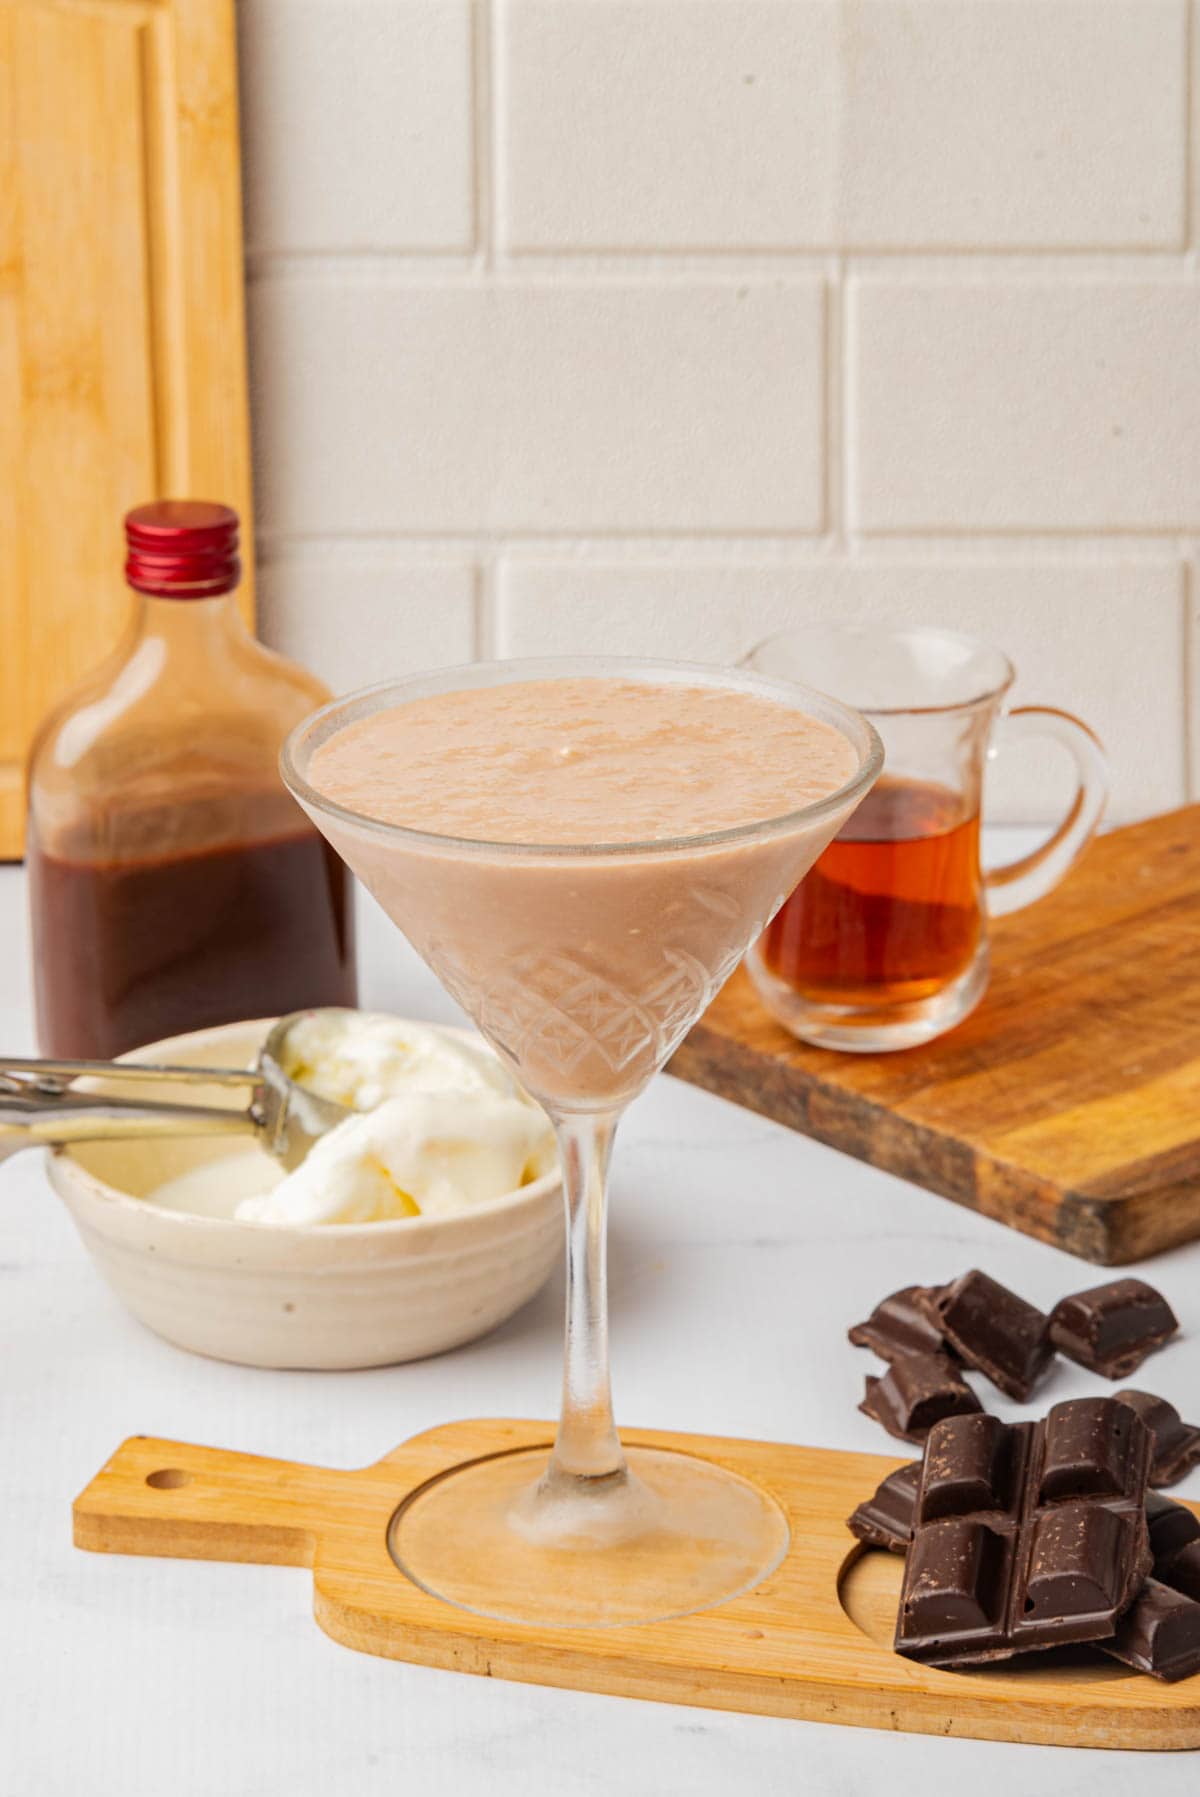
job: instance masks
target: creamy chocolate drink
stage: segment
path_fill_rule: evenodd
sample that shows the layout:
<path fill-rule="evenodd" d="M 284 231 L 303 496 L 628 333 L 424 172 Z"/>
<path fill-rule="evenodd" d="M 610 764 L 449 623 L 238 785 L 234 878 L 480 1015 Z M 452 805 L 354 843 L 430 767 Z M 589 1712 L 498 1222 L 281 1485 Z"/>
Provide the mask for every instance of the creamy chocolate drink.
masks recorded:
<path fill-rule="evenodd" d="M 319 822 L 335 846 L 537 1097 L 560 1108 L 615 1109 L 643 1086 L 861 797 L 861 751 L 835 727 L 786 702 L 735 684 L 583 676 L 476 686 L 421 696 L 347 724 L 315 748 L 305 773 L 315 792 L 344 812 L 322 811 Z M 790 815 L 842 795 L 814 816 Z"/>

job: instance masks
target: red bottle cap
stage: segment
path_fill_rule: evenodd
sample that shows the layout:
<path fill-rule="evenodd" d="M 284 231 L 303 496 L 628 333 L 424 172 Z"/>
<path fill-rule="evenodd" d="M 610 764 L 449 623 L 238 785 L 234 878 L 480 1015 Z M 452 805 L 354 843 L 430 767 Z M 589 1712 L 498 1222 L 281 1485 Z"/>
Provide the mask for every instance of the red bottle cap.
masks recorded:
<path fill-rule="evenodd" d="M 235 589 L 242 569 L 238 556 L 239 515 L 231 508 L 219 503 L 195 500 L 162 500 L 139 506 L 125 516 L 125 530 L 128 552 L 125 568 L 128 583 L 139 592 L 166 598 L 197 599 L 217 596 Z"/>

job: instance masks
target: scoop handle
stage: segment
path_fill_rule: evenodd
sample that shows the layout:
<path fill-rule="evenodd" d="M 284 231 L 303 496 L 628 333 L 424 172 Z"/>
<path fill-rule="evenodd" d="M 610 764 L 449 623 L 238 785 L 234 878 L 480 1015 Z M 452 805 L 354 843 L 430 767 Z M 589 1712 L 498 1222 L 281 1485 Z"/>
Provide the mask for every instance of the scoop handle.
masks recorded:
<path fill-rule="evenodd" d="M 8 1086 L 16 1080 L 49 1094 L 64 1091 L 72 1080 L 83 1077 L 160 1083 L 166 1081 L 193 1084 L 243 1086 L 256 1083 L 260 1077 L 257 1069 L 208 1068 L 195 1066 L 95 1059 L 71 1059 L 28 1057 L 0 1057 L 0 1087 Z"/>
<path fill-rule="evenodd" d="M 67 1146 L 75 1143 L 153 1137 L 191 1137 L 216 1134 L 232 1135 L 258 1134 L 263 1124 L 256 1104 L 240 1109 L 137 1100 L 20 1086 L 19 1082 L 0 1080 L 0 1162 L 25 1148 Z"/>

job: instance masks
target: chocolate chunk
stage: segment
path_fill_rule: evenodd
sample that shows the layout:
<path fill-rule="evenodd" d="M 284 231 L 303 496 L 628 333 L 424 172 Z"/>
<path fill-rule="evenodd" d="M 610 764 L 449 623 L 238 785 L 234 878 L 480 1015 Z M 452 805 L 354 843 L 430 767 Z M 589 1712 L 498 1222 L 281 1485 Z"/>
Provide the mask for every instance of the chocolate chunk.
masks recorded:
<path fill-rule="evenodd" d="M 921 1472 L 921 1461 L 914 1461 L 900 1467 L 885 1477 L 872 1496 L 861 1503 L 848 1519 L 848 1527 L 857 1539 L 869 1545 L 900 1553 L 904 1553 L 911 1535 L 913 1515 Z"/>
<path fill-rule="evenodd" d="M 1200 1671 L 1200 1602 L 1154 1579 L 1148 1579 L 1132 1605 L 1120 1616 L 1113 1639 L 1102 1644 L 1106 1654 L 1140 1671 L 1149 1673 L 1165 1682 L 1174 1682 Z"/>
<path fill-rule="evenodd" d="M 900 1290 L 881 1300 L 867 1320 L 851 1328 L 848 1333 L 850 1343 L 870 1348 L 883 1360 L 891 1362 L 911 1354 L 946 1353 L 944 1333 L 933 1316 L 933 1304 L 942 1288 L 911 1286 Z"/>
<path fill-rule="evenodd" d="M 1156 1562 L 1155 1575 L 1176 1590 L 1200 1602 L 1200 1539 L 1180 1549 L 1166 1564 L 1160 1572 Z"/>
<path fill-rule="evenodd" d="M 1123 1278 L 1061 1299 L 1050 1315 L 1050 1338 L 1053 1346 L 1073 1361 L 1111 1380 L 1127 1377 L 1155 1350 L 1175 1334 L 1179 1326 L 1169 1304 L 1155 1289 L 1139 1279 Z"/>
<path fill-rule="evenodd" d="M 1183 1422 L 1177 1409 L 1166 1400 L 1156 1395 L 1132 1389 L 1126 1389 L 1116 1394 L 1118 1400 L 1134 1409 L 1151 1431 L 1154 1445 L 1150 1484 L 1155 1487 L 1170 1486 L 1182 1479 L 1200 1460 L 1200 1427 Z"/>
<path fill-rule="evenodd" d="M 926 1522 L 969 1512 L 1012 1511 L 1020 1496 L 1018 1481 L 1026 1438 L 1014 1434 L 994 1416 L 980 1416 L 948 1433 L 942 1430 L 935 1445 L 927 1446 L 914 1521 Z"/>
<path fill-rule="evenodd" d="M 1146 1513 L 1153 1564 L 1152 1575 L 1118 1625 L 1114 1640 L 1100 1644 L 1109 1656 L 1169 1682 L 1200 1671 L 1200 1520 L 1190 1508 L 1148 1491 Z"/>
<path fill-rule="evenodd" d="M 1184 1548 L 1200 1542 L 1200 1520 L 1189 1507 L 1150 1491 L 1146 1499 L 1146 1513 L 1151 1551 L 1155 1561 L 1154 1574 L 1161 1579 L 1165 1578 L 1164 1567 Z"/>
<path fill-rule="evenodd" d="M 1009 1396 L 1024 1403 L 1052 1357 L 1046 1315 L 979 1270 L 971 1270 L 940 1292 L 932 1302 L 932 1314 L 940 1324 L 949 1343 L 969 1368 L 979 1370 Z"/>
<path fill-rule="evenodd" d="M 1200 1601 L 1200 1519 L 1189 1506 L 1175 1502 L 1152 1491 L 1147 1494 L 1146 1513 L 1153 1564 L 1152 1575 L 1156 1580 Z"/>
<path fill-rule="evenodd" d="M 895 1361 L 881 1378 L 867 1376 L 865 1395 L 859 1410 L 881 1423 L 890 1434 L 904 1440 L 922 1442 L 933 1425 L 944 1417 L 980 1411 L 980 1402 L 955 1365 L 943 1356 L 920 1354 Z"/>
<path fill-rule="evenodd" d="M 954 1416 L 933 1426 L 926 1447 L 905 1571 L 895 1644 L 898 1652 L 932 1665 L 953 1666 L 1003 1659 L 1033 1649 L 1109 1638 L 1152 1568 L 1144 1509 L 1151 1445 L 1149 1432 L 1129 1407 L 1110 1397 L 1059 1403 L 1041 1423 L 1007 1425 L 990 1415 Z"/>
<path fill-rule="evenodd" d="M 905 1637 L 897 1640 L 897 1650 L 918 1657 L 917 1648 L 925 1645 L 932 1661 L 951 1647 L 937 1636 L 993 1644 L 1004 1625 L 1006 1593 L 1013 1576 L 1014 1538 L 969 1518 L 946 1518 L 918 1529 L 907 1555 L 902 1617 Z"/>

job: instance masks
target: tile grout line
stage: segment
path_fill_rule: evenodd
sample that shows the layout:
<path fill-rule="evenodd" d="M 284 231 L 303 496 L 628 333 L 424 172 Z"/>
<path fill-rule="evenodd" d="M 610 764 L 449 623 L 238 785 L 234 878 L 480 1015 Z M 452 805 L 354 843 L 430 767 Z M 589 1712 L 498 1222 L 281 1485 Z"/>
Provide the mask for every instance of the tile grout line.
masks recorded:
<path fill-rule="evenodd" d="M 822 454 L 822 501 L 824 532 L 838 551 L 845 553 L 844 483 L 841 478 L 842 438 L 844 427 L 841 332 L 842 316 L 842 262 L 840 256 L 830 259 L 822 289 L 822 337 L 823 375 L 821 389 L 823 409 Z"/>
<path fill-rule="evenodd" d="M 768 254 L 752 246 L 724 251 L 592 251 L 500 252 L 494 238 L 503 181 L 489 144 L 477 147 L 472 185 L 476 224 L 475 249 L 452 243 L 388 247 L 340 245 L 303 250 L 246 249 L 248 281 L 360 274 L 465 279 L 485 265 L 514 284 L 560 279 L 569 286 L 600 282 L 635 286 L 766 283 L 814 280 L 827 273 L 832 256 L 849 271 L 874 279 L 941 284 L 972 283 L 981 279 L 1009 285 L 1116 285 L 1143 280 L 1188 284 L 1195 272 L 1195 245 L 1157 250 L 1085 248 L 1071 256 L 1056 250 L 910 249 L 896 251 L 807 248 Z"/>
<path fill-rule="evenodd" d="M 852 400 L 853 378 L 849 308 L 849 291 L 850 269 L 846 255 L 838 257 L 837 323 L 838 341 L 837 379 L 838 383 L 839 427 L 837 476 L 840 498 L 839 523 L 840 536 L 839 543 L 842 559 L 849 559 L 854 547 L 852 522 L 853 426 Z"/>
<path fill-rule="evenodd" d="M 1200 160 L 1200 97 L 1197 92 L 1194 63 L 1197 45 L 1196 0 L 1187 0 L 1183 20 L 1184 42 L 1183 96 L 1184 100 L 1183 138 L 1184 165 L 1183 178 L 1183 242 L 1187 253 L 1195 250 L 1197 165 Z"/>
<path fill-rule="evenodd" d="M 498 215 L 496 126 L 498 82 L 496 12 L 495 0 L 472 0 L 472 67 L 476 226 L 476 275 L 484 286 L 490 285 L 495 274 Z M 496 586 L 497 545 L 489 535 L 483 535 L 474 552 L 473 581 L 474 633 L 472 651 L 474 660 L 486 661 L 495 657 L 497 597 Z"/>
<path fill-rule="evenodd" d="M 471 0 L 471 59 L 475 257 L 473 272 L 491 272 L 495 265 L 496 208 L 495 201 L 493 22 L 492 0 Z"/>
<path fill-rule="evenodd" d="M 491 532 L 431 528 L 366 531 L 259 531 L 258 539 L 266 562 L 286 562 L 289 558 L 345 552 L 362 557 L 398 555 L 405 559 L 429 557 L 433 560 L 516 551 L 586 560 L 592 552 L 678 557 L 693 551 L 702 562 L 756 554 L 769 563 L 803 566 L 839 565 L 847 559 L 846 548 L 832 534 L 759 530 L 633 530 L 584 528 L 549 531 L 501 528 Z M 1034 562 L 1055 566 L 1078 567 L 1124 563 L 1176 564 L 1180 558 L 1179 532 L 1147 533 L 1040 532 L 1029 530 L 998 536 L 968 533 L 860 534 L 849 544 L 850 560 L 867 564 L 929 561 L 966 566 Z"/>
<path fill-rule="evenodd" d="M 489 549 L 485 549 L 478 557 L 473 569 L 474 635 L 472 657 L 480 661 L 495 659 L 497 655 L 497 556 Z"/>

